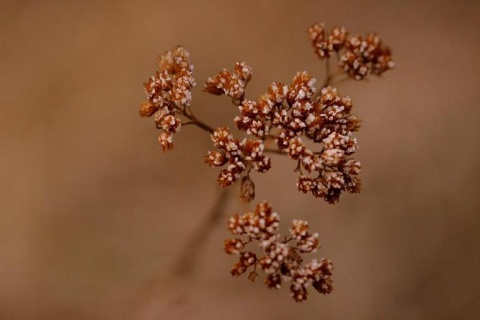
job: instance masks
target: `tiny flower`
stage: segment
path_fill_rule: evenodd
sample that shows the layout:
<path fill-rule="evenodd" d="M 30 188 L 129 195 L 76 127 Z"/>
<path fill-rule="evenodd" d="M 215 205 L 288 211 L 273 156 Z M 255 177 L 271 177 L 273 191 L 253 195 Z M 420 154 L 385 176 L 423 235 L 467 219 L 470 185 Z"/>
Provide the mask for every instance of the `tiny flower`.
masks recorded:
<path fill-rule="evenodd" d="M 308 30 L 308 34 L 315 53 L 320 59 L 328 58 L 333 50 L 333 46 L 325 32 L 325 24 L 321 23 L 322 24 L 315 24 L 311 26 Z"/>
<path fill-rule="evenodd" d="M 299 101 L 304 99 L 308 99 L 312 97 L 316 90 L 314 85 L 317 80 L 311 76 L 308 72 L 304 71 L 302 72 L 298 72 L 295 76 L 292 83 L 289 88 L 286 99 L 290 106 L 293 106 L 294 102 Z"/>
<path fill-rule="evenodd" d="M 252 68 L 248 66 L 245 62 L 237 62 L 234 67 L 234 70 L 237 76 L 241 79 L 247 83 L 251 80 L 253 72 Z"/>
<path fill-rule="evenodd" d="M 348 33 L 346 31 L 344 27 L 334 27 L 331 31 L 328 40 L 331 45 L 333 50 L 338 52 L 338 51 L 344 47 L 347 36 Z"/>
<path fill-rule="evenodd" d="M 181 122 L 179 118 L 177 118 L 172 115 L 168 115 L 163 118 L 161 123 L 161 127 L 163 131 L 171 133 L 175 133 L 179 131 L 181 126 Z"/>
<path fill-rule="evenodd" d="M 302 253 L 307 253 L 315 251 L 319 246 L 318 234 L 310 234 L 307 221 L 299 220 L 292 220 L 292 226 L 290 229 L 290 234 L 297 242 L 297 250 Z"/>
<path fill-rule="evenodd" d="M 280 274 L 275 273 L 271 273 L 273 274 L 269 274 L 265 279 L 265 283 L 269 288 L 278 289 L 281 287 L 281 283 L 282 283 Z"/>
<path fill-rule="evenodd" d="M 255 253 L 253 253 L 249 251 L 244 251 L 240 252 L 240 259 L 238 263 L 234 264 L 230 272 L 232 276 L 237 277 L 241 275 L 246 272 L 248 268 L 256 263 L 257 259 Z"/>
<path fill-rule="evenodd" d="M 182 70 L 193 71 L 193 66 L 190 61 L 190 53 L 181 46 L 178 46 L 171 51 L 168 51 L 163 54 L 159 56 L 158 61 L 159 68 L 168 72 L 168 73 L 175 74 L 182 71 Z"/>
<path fill-rule="evenodd" d="M 172 134 L 171 134 L 167 132 L 162 132 L 159 136 L 158 140 L 164 152 L 168 151 L 173 149 L 173 139 Z"/>
<path fill-rule="evenodd" d="M 295 160 L 301 157 L 311 154 L 311 150 L 307 149 L 301 138 L 297 137 L 295 137 L 289 141 L 289 143 L 287 151 L 291 158 Z"/>
<path fill-rule="evenodd" d="M 292 298 L 297 302 L 301 302 L 307 299 L 308 292 L 305 286 L 302 278 L 296 278 L 297 281 L 291 284 L 290 289 Z"/>
<path fill-rule="evenodd" d="M 226 253 L 229 254 L 239 254 L 240 252 L 244 247 L 243 241 L 240 239 L 236 238 L 234 239 L 226 239 L 224 243 L 224 248 Z"/>

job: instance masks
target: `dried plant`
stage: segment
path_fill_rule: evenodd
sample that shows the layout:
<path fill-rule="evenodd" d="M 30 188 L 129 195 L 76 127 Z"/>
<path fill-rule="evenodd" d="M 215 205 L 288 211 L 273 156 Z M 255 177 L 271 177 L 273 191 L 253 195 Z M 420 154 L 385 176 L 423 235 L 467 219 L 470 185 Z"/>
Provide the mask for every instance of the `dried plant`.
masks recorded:
<path fill-rule="evenodd" d="M 236 127 L 247 135 L 242 139 L 235 138 L 227 126 L 215 128 L 196 118 L 191 107 L 191 90 L 196 85 L 189 53 L 181 46 L 160 56 L 158 62 L 159 70 L 144 84 L 148 100 L 141 105 L 140 112 L 141 117 L 153 117 L 157 128 L 161 131 L 158 139 L 163 152 L 174 149 L 173 137 L 183 126 L 194 125 L 209 133 L 215 149 L 208 152 L 204 160 L 209 166 L 222 168 L 217 179 L 217 184 L 225 189 L 240 180 L 240 198 L 248 203 L 255 199 L 255 186 L 252 176 L 252 169 L 259 173 L 266 173 L 272 167 L 272 161 L 266 154 L 286 155 L 295 162 L 294 171 L 298 172 L 297 187 L 299 191 L 321 198 L 331 204 L 337 203 L 343 192 L 360 193 L 361 182 L 359 176 L 361 164 L 352 157 L 358 148 L 356 138 L 352 135 L 360 129 L 360 120 L 352 111 L 353 104 L 349 97 L 341 95 L 334 85 L 347 79 L 362 80 L 371 75 L 379 76 L 394 66 L 390 49 L 385 46 L 377 34 L 371 33 L 365 36 L 350 35 L 344 27 L 336 27 L 327 33 L 324 24 L 315 24 L 309 28 L 308 35 L 317 57 L 325 61 L 326 75 L 323 83 L 316 88 L 316 79 L 306 71 L 296 73 L 290 85 L 274 81 L 256 101 L 245 98 L 246 87 L 252 79 L 253 69 L 244 62 L 236 62 L 232 71 L 223 70 L 205 82 L 204 91 L 211 94 L 228 96 L 240 112 L 233 120 Z M 261 202 L 254 211 L 241 216 L 236 215 L 229 220 L 228 227 L 232 234 L 246 237 L 225 240 L 226 253 L 239 255 L 240 259 L 231 272 L 233 276 L 239 276 L 252 266 L 248 279 L 255 280 L 258 267 L 266 274 L 265 282 L 269 288 L 278 288 L 282 282 L 291 281 L 290 290 L 295 301 L 304 301 L 307 296 L 306 288 L 310 285 L 323 294 L 332 292 L 332 264 L 328 259 L 315 260 L 303 266 L 301 254 L 314 252 L 319 246 L 318 235 L 309 233 L 307 221 L 293 220 L 289 239 L 278 234 L 279 217 L 267 202 Z M 261 256 L 245 249 L 246 244 L 258 241 Z M 218 220 L 219 212 L 212 212 L 206 224 L 211 227 Z M 337 69 L 331 72 L 332 56 L 336 59 Z M 315 147 L 314 151 L 307 146 L 306 141 Z"/>

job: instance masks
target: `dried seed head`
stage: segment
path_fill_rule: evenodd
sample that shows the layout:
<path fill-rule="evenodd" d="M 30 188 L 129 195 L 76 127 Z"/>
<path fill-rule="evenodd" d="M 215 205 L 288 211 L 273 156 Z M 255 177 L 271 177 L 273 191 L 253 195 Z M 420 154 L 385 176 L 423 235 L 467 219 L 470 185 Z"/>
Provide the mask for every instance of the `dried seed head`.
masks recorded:
<path fill-rule="evenodd" d="M 346 167 L 344 172 L 341 167 L 358 148 L 356 139 L 352 137 L 352 133 L 360 128 L 360 120 L 352 112 L 352 102 L 349 97 L 341 96 L 336 88 L 329 86 L 322 89 L 319 96 L 314 99 L 315 87 L 315 80 L 308 72 L 297 72 L 289 86 L 274 82 L 268 88 L 267 92 L 256 101 L 245 99 L 237 106 L 241 114 L 234 119 L 237 129 L 266 140 L 272 130 L 279 130 L 275 138 L 278 148 L 288 154 L 290 158 L 297 161 L 296 171 L 316 174 L 316 178 L 302 176 L 297 183 L 298 189 L 304 193 L 308 192 L 331 203 L 337 203 L 342 192 L 359 192 L 360 181 L 355 172 Z M 228 128 L 219 128 L 212 134 L 212 140 L 220 152 L 209 152 L 206 161 L 210 166 L 228 166 L 219 174 L 218 183 L 222 186 L 229 186 L 238 179 L 246 174 L 247 167 L 263 173 L 271 168 L 271 160 L 263 155 L 264 145 L 262 140 L 245 139 L 241 141 L 234 139 Z M 236 75 L 226 72 L 220 73 L 215 80 L 207 82 L 206 90 L 213 93 L 226 94 L 224 89 L 217 92 L 218 88 L 223 88 L 229 77 L 239 76 L 240 65 L 236 64 Z M 315 153 L 306 146 L 304 137 L 314 142 L 323 144 L 321 151 Z M 341 45 L 341 39 L 345 34 L 344 29 L 335 29 L 333 33 L 338 49 Z M 241 198 L 247 202 L 251 194 L 242 182 Z"/>
<path fill-rule="evenodd" d="M 193 70 L 193 66 L 190 61 L 188 52 L 183 47 L 179 46 L 171 51 L 168 51 L 159 57 L 158 64 L 160 70 L 158 71 L 144 83 L 145 90 L 148 98 L 147 102 L 143 103 L 140 109 L 140 116 L 145 117 L 149 117 L 155 114 L 155 124 L 162 132 L 159 137 L 159 142 L 164 152 L 173 149 L 173 134 L 179 131 L 181 126 L 181 120 L 175 116 L 176 109 L 189 107 L 191 102 L 191 90 L 195 85 L 195 81 L 192 75 Z"/>
<path fill-rule="evenodd" d="M 249 280 L 254 281 L 258 276 L 257 269 L 263 271 L 265 275 L 264 283 L 270 288 L 280 289 L 282 282 L 291 282 L 290 289 L 292 298 L 299 303 L 307 299 L 307 288 L 312 285 L 318 292 L 326 294 L 332 291 L 332 264 L 328 259 L 314 260 L 302 267 L 303 258 L 301 254 L 313 252 L 319 247 L 318 234 L 310 234 L 307 221 L 294 220 L 290 229 L 291 238 L 282 237 L 278 232 L 279 222 L 279 215 L 273 212 L 270 204 L 264 201 L 256 206 L 255 211 L 244 214 L 240 216 L 236 214 L 228 221 L 228 228 L 232 234 L 246 237 L 245 242 L 240 238 L 229 239 L 225 240 L 225 250 L 227 254 L 239 254 L 239 261 L 232 267 L 231 274 L 236 277 L 244 273 L 252 266 L 255 266 L 248 276 Z M 248 244 L 256 241 L 262 253 L 258 256 L 245 249 Z"/>
<path fill-rule="evenodd" d="M 220 127 L 214 131 L 211 136 L 214 146 L 220 149 L 220 152 L 214 151 L 210 151 L 207 156 L 205 161 L 212 167 L 227 165 L 227 168 L 221 171 L 218 177 L 217 181 L 220 186 L 225 187 L 229 186 L 243 175 L 248 168 L 251 168 L 258 172 L 264 173 L 270 169 L 271 165 L 271 160 L 263 154 L 264 148 L 264 143 L 260 140 L 245 139 L 240 142 L 234 138 L 229 129 L 224 127 Z"/>
<path fill-rule="evenodd" d="M 345 43 L 346 50 L 339 62 L 339 66 L 352 78 L 356 80 L 362 80 L 370 73 L 372 73 L 379 76 L 384 72 L 394 67 L 394 63 L 392 59 L 391 49 L 383 44 L 379 36 L 374 33 L 370 33 L 365 38 L 360 36 L 351 36 Z"/>
<path fill-rule="evenodd" d="M 245 93 L 245 89 L 253 74 L 252 69 L 244 62 L 236 62 L 233 74 L 225 69 L 212 78 L 208 78 L 204 86 L 204 91 L 216 95 L 225 95 L 231 97 L 233 102 L 237 105 L 240 105 L 243 100 Z"/>
<path fill-rule="evenodd" d="M 326 35 L 325 28 L 325 23 L 319 23 L 313 25 L 309 28 L 308 33 L 311 43 L 314 48 L 314 51 L 318 58 L 323 59 L 330 57 L 330 53 L 333 51 L 333 47 L 331 43 Z"/>

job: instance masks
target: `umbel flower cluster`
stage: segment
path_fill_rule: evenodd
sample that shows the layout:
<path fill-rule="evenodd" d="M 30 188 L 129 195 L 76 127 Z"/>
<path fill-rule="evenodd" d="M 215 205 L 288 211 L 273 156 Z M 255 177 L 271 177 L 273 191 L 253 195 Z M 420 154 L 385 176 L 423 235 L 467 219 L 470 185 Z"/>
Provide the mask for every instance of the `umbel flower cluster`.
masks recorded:
<path fill-rule="evenodd" d="M 360 191 L 360 181 L 358 177 L 360 163 L 350 157 L 357 149 L 357 141 L 351 134 L 360 128 L 360 120 L 351 112 L 352 106 L 351 99 L 341 96 L 336 89 L 330 86 L 323 88 L 319 94 L 315 95 L 315 80 L 308 72 L 298 72 L 289 86 L 281 83 L 272 83 L 265 94 L 257 101 L 245 99 L 238 106 L 240 113 L 234 120 L 238 129 L 258 138 L 256 142 L 258 152 L 254 154 L 262 157 L 266 139 L 274 140 L 279 151 L 284 153 L 297 162 L 296 170 L 300 173 L 297 183 L 298 190 L 324 199 L 330 203 L 337 203 L 343 190 L 355 193 Z M 235 155 L 226 149 L 210 152 L 206 161 L 212 167 L 228 165 L 219 175 L 218 181 L 220 186 L 227 186 L 242 176 L 247 168 L 252 167 L 251 156 L 236 152 L 240 149 L 235 146 Z M 233 91 L 223 85 L 232 75 L 224 70 L 213 79 L 209 79 L 205 87 L 206 91 L 216 94 L 222 93 L 228 95 Z M 303 140 L 308 140 L 322 145 L 316 152 L 308 148 Z M 211 138 L 217 148 L 217 130 Z M 267 165 L 256 171 L 265 172 L 271 167 Z M 225 174 L 230 179 L 225 184 Z M 264 161 L 270 164 L 269 160 Z"/>
<path fill-rule="evenodd" d="M 308 222 L 301 220 L 293 220 L 289 232 L 289 237 L 283 237 L 278 233 L 280 218 L 278 214 L 272 210 L 271 205 L 265 201 L 256 206 L 255 210 L 240 216 L 236 214 L 228 220 L 228 228 L 231 233 L 239 237 L 225 240 L 224 247 L 226 253 L 238 255 L 240 260 L 231 268 L 231 275 L 237 277 L 250 270 L 248 277 L 252 282 L 259 276 L 258 271 L 262 271 L 265 275 L 264 283 L 270 288 L 279 289 L 283 283 L 290 283 L 290 290 L 292 298 L 298 302 L 306 300 L 308 292 L 307 288 L 311 286 L 320 293 L 327 294 L 333 290 L 331 277 L 333 268 L 331 261 L 323 258 L 319 260 L 315 259 L 304 265 L 302 255 L 315 252 L 320 247 L 317 233 L 311 234 L 309 231 Z M 247 250 L 247 246 L 252 243 L 256 243 L 261 253 L 257 254 L 253 251 Z"/>
<path fill-rule="evenodd" d="M 356 80 L 362 80 L 370 73 L 379 76 L 386 71 L 394 67 L 394 63 L 392 59 L 392 54 L 390 48 L 384 45 L 379 36 L 375 33 L 369 33 L 364 37 L 357 35 L 351 35 L 346 31 L 344 27 L 335 27 L 328 34 L 323 23 L 313 24 L 309 29 L 309 37 L 314 48 L 314 51 L 318 58 L 322 59 L 328 59 L 332 54 L 336 54 L 339 58 L 338 65 L 352 78 Z"/>
<path fill-rule="evenodd" d="M 231 71 L 224 69 L 206 81 L 202 89 L 209 94 L 227 96 L 239 111 L 232 122 L 244 137 L 235 137 L 228 124 L 215 128 L 197 118 L 191 108 L 192 90 L 196 83 L 193 77 L 193 66 L 188 52 L 180 46 L 159 56 L 157 72 L 144 83 L 147 99 L 140 107 L 141 117 L 153 117 L 156 126 L 160 131 L 158 142 L 165 153 L 174 147 L 173 137 L 183 126 L 194 125 L 210 134 L 214 149 L 209 151 L 204 160 L 210 167 L 221 168 L 217 181 L 218 185 L 225 188 L 240 182 L 240 199 L 250 203 L 255 197 L 255 184 L 252 178 L 252 172 L 265 173 L 273 166 L 270 155 L 285 155 L 294 162 L 293 170 L 298 173 L 296 186 L 299 191 L 322 199 L 331 204 L 337 203 L 344 192 L 357 193 L 361 190 L 360 163 L 353 157 L 358 148 L 357 140 L 354 135 L 360 128 L 361 120 L 352 112 L 353 104 L 349 97 L 341 94 L 335 85 L 345 80 L 352 79 L 358 81 L 366 79 L 371 75 L 380 76 L 394 66 L 391 51 L 374 32 L 364 36 L 352 35 L 343 27 L 335 27 L 328 32 L 321 22 L 308 28 L 308 35 L 316 56 L 325 62 L 325 80 L 319 85 L 314 77 L 307 71 L 297 72 L 289 83 L 272 82 L 258 99 L 247 98 L 246 89 L 253 77 L 253 69 L 245 62 L 236 62 Z M 307 298 L 307 287 L 311 285 L 318 291 L 325 294 L 332 291 L 332 263 L 327 259 L 315 260 L 303 265 L 301 255 L 315 251 L 319 247 L 318 234 L 309 234 L 307 221 L 293 220 L 289 238 L 282 238 L 278 233 L 279 218 L 267 202 L 258 204 L 254 211 L 241 216 L 236 215 L 229 220 L 229 231 L 236 235 L 245 237 L 226 240 L 225 249 L 228 254 L 239 254 L 239 261 L 230 272 L 236 277 L 253 268 L 248 277 L 253 281 L 258 275 L 256 270 L 262 270 L 266 274 L 265 282 L 269 288 L 279 288 L 282 283 L 289 282 L 292 296 L 298 302 Z M 245 250 L 245 245 L 257 241 L 261 252 L 258 256 L 253 251 Z"/>
<path fill-rule="evenodd" d="M 195 81 L 192 75 L 193 70 L 193 66 L 190 61 L 189 54 L 183 47 L 177 47 L 171 52 L 167 52 L 159 57 L 158 64 L 160 70 L 155 73 L 144 85 L 148 100 L 142 104 L 140 111 L 141 117 L 149 117 L 155 114 L 155 124 L 162 132 L 159 137 L 159 143 L 164 151 L 173 149 L 173 135 L 180 130 L 181 124 L 181 120 L 176 116 L 177 110 L 183 113 L 190 107 L 191 99 L 191 90 L 195 85 Z"/>

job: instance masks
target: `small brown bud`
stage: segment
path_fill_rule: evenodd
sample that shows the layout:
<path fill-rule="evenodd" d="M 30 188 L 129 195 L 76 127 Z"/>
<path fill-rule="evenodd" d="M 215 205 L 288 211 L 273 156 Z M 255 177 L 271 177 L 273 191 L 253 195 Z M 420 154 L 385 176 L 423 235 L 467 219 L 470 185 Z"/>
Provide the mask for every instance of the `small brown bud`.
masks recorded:
<path fill-rule="evenodd" d="M 253 282 L 257 279 L 258 275 L 255 271 L 253 271 L 248 275 L 248 279 L 252 282 Z"/>
<path fill-rule="evenodd" d="M 159 108 L 155 105 L 149 101 L 145 101 L 141 106 L 139 113 L 141 117 L 148 117 L 152 116 L 155 112 L 157 112 Z"/>
<path fill-rule="evenodd" d="M 255 198 L 255 186 L 254 181 L 250 179 L 249 175 L 247 175 L 242 178 L 240 190 L 240 197 L 244 202 L 249 203 Z"/>

